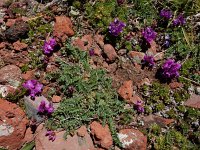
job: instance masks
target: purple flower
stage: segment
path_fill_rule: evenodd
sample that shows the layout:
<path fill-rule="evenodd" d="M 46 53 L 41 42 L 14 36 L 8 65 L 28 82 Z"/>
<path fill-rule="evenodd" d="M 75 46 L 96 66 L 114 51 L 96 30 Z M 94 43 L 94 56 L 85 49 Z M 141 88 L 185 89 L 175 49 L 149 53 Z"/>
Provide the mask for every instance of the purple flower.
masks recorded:
<path fill-rule="evenodd" d="M 185 24 L 186 22 L 185 17 L 184 19 L 183 14 L 179 14 L 177 18 L 173 20 L 173 25 L 175 26 L 179 26 L 180 24 L 180 26 Z"/>
<path fill-rule="evenodd" d="M 118 20 L 118 18 L 115 18 L 114 22 L 111 22 L 109 26 L 109 33 L 110 33 L 114 36 L 118 36 L 123 30 L 123 28 L 127 25 L 123 22 Z"/>
<path fill-rule="evenodd" d="M 166 19 L 170 19 L 172 16 L 172 12 L 170 10 L 166 9 L 162 9 L 160 13 L 160 16 Z"/>
<path fill-rule="evenodd" d="M 45 41 L 43 48 L 43 50 L 44 54 L 48 55 L 48 54 L 52 53 L 56 45 L 56 40 L 52 38 L 48 41 Z"/>
<path fill-rule="evenodd" d="M 181 67 L 181 64 L 180 63 L 176 63 L 175 60 L 171 59 L 167 59 L 169 60 L 166 60 L 162 67 L 162 76 L 165 78 L 170 78 L 170 79 L 174 78 L 179 77 L 179 72 L 178 72 Z"/>
<path fill-rule="evenodd" d="M 68 94 L 71 95 L 73 94 L 76 89 L 75 88 L 73 85 L 70 85 L 67 90 Z"/>
<path fill-rule="evenodd" d="M 52 103 L 47 104 L 44 100 L 42 100 L 38 108 L 38 113 L 44 115 L 51 115 L 53 113 L 54 109 Z"/>
<path fill-rule="evenodd" d="M 94 49 L 93 48 L 89 50 L 89 54 L 90 56 L 94 56 L 95 52 L 94 54 Z"/>
<path fill-rule="evenodd" d="M 23 82 L 23 87 L 27 89 L 29 91 L 29 95 L 33 98 L 35 98 L 36 95 L 41 93 L 42 91 L 43 85 L 41 84 L 36 80 L 30 80 L 26 81 L 24 84 Z"/>
<path fill-rule="evenodd" d="M 53 104 L 51 103 L 49 103 L 49 105 L 46 109 L 48 115 L 52 114 L 54 111 Z"/>
<path fill-rule="evenodd" d="M 139 113 L 143 113 L 144 111 L 143 102 L 139 100 L 138 100 L 136 104 L 136 108 Z"/>
<path fill-rule="evenodd" d="M 38 108 L 38 113 L 44 113 L 46 110 L 46 102 L 45 101 L 41 101 L 41 102 Z"/>
<path fill-rule="evenodd" d="M 146 40 L 147 41 L 150 43 L 151 41 L 155 39 L 157 34 L 151 27 L 147 27 L 146 29 L 142 31 L 142 34 L 143 36 Z"/>
<path fill-rule="evenodd" d="M 45 136 L 49 136 L 49 140 L 53 141 L 52 142 L 56 139 L 56 135 L 54 131 L 50 130 L 47 131 Z"/>
<path fill-rule="evenodd" d="M 122 5 L 125 1 L 126 0 L 117 0 L 118 5 Z"/>
<path fill-rule="evenodd" d="M 147 66 L 152 67 L 156 64 L 155 63 L 154 61 L 155 61 L 153 56 L 151 56 L 145 55 L 143 59 L 144 64 L 149 65 Z"/>

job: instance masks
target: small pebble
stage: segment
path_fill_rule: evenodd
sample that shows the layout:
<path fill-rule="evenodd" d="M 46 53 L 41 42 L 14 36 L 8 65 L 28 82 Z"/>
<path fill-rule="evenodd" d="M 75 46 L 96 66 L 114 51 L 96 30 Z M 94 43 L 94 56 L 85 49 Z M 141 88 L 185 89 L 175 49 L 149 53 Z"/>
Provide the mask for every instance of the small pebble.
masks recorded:
<path fill-rule="evenodd" d="M 200 87 L 196 87 L 196 92 L 199 96 L 200 94 Z"/>

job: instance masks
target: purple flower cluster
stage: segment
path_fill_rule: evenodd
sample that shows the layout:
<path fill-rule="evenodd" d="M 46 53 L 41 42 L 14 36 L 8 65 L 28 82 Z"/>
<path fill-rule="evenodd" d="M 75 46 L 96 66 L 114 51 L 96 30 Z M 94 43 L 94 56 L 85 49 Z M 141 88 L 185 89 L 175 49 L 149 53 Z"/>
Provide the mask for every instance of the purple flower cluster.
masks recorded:
<path fill-rule="evenodd" d="M 179 26 L 180 24 L 180 26 L 185 24 L 186 22 L 185 17 L 184 19 L 183 14 L 179 14 L 176 19 L 173 20 L 173 25 L 175 26 Z"/>
<path fill-rule="evenodd" d="M 51 115 L 53 113 L 54 109 L 52 103 L 47 104 L 44 100 L 42 101 L 41 102 L 38 108 L 38 113 L 40 114 L 47 115 Z"/>
<path fill-rule="evenodd" d="M 43 50 L 44 54 L 48 55 L 52 53 L 56 45 L 56 40 L 52 38 L 48 41 L 45 41 L 43 48 Z"/>
<path fill-rule="evenodd" d="M 142 31 L 142 34 L 144 38 L 145 38 L 148 43 L 149 41 L 149 43 L 155 39 L 157 34 L 151 27 L 147 27 L 146 29 Z"/>
<path fill-rule="evenodd" d="M 30 98 L 35 98 L 36 95 L 41 93 L 42 91 L 43 85 L 41 84 L 36 80 L 30 80 L 26 81 L 24 84 L 23 82 L 23 87 L 27 89 L 29 93 L 29 95 L 32 97 Z"/>
<path fill-rule="evenodd" d="M 171 79 L 174 78 L 179 77 L 179 72 L 178 72 L 181 67 L 181 64 L 180 63 L 176 63 L 175 60 L 171 59 L 167 59 L 169 60 L 166 60 L 162 67 L 162 76 L 165 78 Z"/>
<path fill-rule="evenodd" d="M 109 32 L 114 36 L 118 36 L 123 30 L 123 28 L 127 25 L 123 22 L 118 20 L 118 18 L 115 18 L 114 22 L 111 22 L 109 26 Z"/>
<path fill-rule="evenodd" d="M 162 9 L 160 13 L 160 16 L 166 19 L 170 19 L 172 16 L 172 11 L 171 11 L 168 9 Z"/>
<path fill-rule="evenodd" d="M 135 106 L 136 106 L 136 108 L 139 113 L 143 113 L 144 111 L 143 102 L 139 100 L 138 100 Z"/>
<path fill-rule="evenodd" d="M 150 66 L 148 67 L 152 67 L 156 64 L 155 63 L 154 61 L 155 61 L 153 56 L 151 56 L 145 55 L 143 59 L 144 64 Z"/>
<path fill-rule="evenodd" d="M 47 131 L 45 136 L 49 136 L 49 140 L 53 141 L 52 142 L 56 139 L 56 135 L 54 131 L 50 130 Z"/>

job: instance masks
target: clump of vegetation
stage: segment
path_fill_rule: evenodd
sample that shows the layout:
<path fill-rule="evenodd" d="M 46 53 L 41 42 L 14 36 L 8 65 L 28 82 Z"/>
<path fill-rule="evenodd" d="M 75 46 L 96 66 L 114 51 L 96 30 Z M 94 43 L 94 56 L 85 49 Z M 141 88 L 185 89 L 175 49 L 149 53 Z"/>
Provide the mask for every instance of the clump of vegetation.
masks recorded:
<path fill-rule="evenodd" d="M 28 34 L 29 38 L 27 42 L 32 42 L 39 38 L 39 39 L 43 38 L 41 39 L 45 39 L 45 36 L 52 31 L 52 25 L 50 23 L 46 23 L 42 18 L 43 17 L 38 16 L 38 18 L 33 19 L 28 22 L 29 24 L 30 29 Z"/>
<path fill-rule="evenodd" d="M 146 98 L 145 96 L 146 101 L 145 107 L 146 113 L 153 113 L 158 112 L 164 109 L 166 104 L 169 104 L 170 102 L 170 90 L 168 86 L 166 85 L 162 85 L 159 83 L 153 83 L 152 87 L 151 88 L 147 87 L 148 86 L 143 87 L 144 92 L 144 95 L 147 95 L 145 94 L 146 92 L 150 92 L 150 93 Z"/>
<path fill-rule="evenodd" d="M 107 1 L 101 0 L 99 0 L 94 3 L 89 3 L 89 2 L 85 4 L 86 15 L 88 19 L 89 20 L 91 25 L 97 28 L 99 28 L 105 31 L 107 30 L 110 23 L 111 22 L 115 19 L 112 18 L 116 18 L 116 17 L 123 21 L 126 21 L 127 15 L 127 9 L 124 5 L 120 6 L 117 4 L 116 0 L 105 0 Z"/>
<path fill-rule="evenodd" d="M 197 109 L 193 108 L 189 108 L 183 105 L 183 102 L 187 100 L 189 97 L 187 90 L 183 89 L 178 89 L 171 91 L 167 85 L 163 85 L 159 83 L 153 83 L 153 85 L 151 86 L 145 86 L 142 88 L 144 97 L 145 101 L 146 99 L 145 108 L 145 113 L 149 114 L 153 113 L 158 113 L 162 115 L 163 117 L 172 118 L 176 120 L 177 121 L 173 127 L 173 129 L 168 130 L 162 133 L 159 128 L 158 125 L 154 124 L 148 129 L 148 136 L 149 142 L 153 145 L 152 149 L 170 149 L 174 147 L 185 149 L 195 149 L 199 143 L 199 138 L 196 136 L 200 134 L 199 130 L 199 126 L 198 119 L 200 116 L 200 111 Z M 152 139 L 156 139 L 153 142 Z M 194 131 L 195 132 L 190 132 L 190 131 Z"/>
<path fill-rule="evenodd" d="M 93 69 L 89 66 L 87 53 L 74 48 L 69 46 L 67 50 L 67 54 L 69 59 L 65 61 L 63 60 L 59 60 L 60 65 L 60 69 L 58 72 L 48 75 L 48 79 L 52 80 L 56 79 L 57 83 L 60 87 L 60 90 L 64 95 L 59 107 L 52 115 L 52 118 L 48 122 L 47 126 L 52 129 L 63 128 L 67 131 L 67 134 L 75 130 L 84 124 L 88 124 L 94 120 L 98 120 L 104 124 L 108 123 L 114 134 L 116 131 L 114 126 L 115 118 L 120 115 L 124 112 L 124 102 L 118 99 L 117 93 L 111 87 L 111 79 L 106 76 L 104 70 L 97 69 Z M 72 85 L 74 87 L 72 91 L 71 89 Z M 69 95 L 69 93 L 69 86 L 71 91 Z"/>
<path fill-rule="evenodd" d="M 155 143 L 153 145 L 153 149 L 159 150 L 174 149 L 180 149 L 184 150 L 189 149 L 194 150 L 192 149 L 196 149 L 198 148 L 194 145 L 189 141 L 188 141 L 186 137 L 181 134 L 181 133 L 177 131 L 172 129 L 173 130 L 170 130 L 165 133 L 160 135 L 161 136 L 155 137 Z"/>

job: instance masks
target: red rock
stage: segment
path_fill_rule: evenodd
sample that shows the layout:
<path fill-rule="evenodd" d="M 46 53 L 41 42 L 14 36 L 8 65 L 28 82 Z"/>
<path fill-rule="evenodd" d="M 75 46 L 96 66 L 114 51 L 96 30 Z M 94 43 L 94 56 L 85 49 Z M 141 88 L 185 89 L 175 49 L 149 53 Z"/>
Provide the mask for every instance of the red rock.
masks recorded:
<path fill-rule="evenodd" d="M 81 38 L 79 37 L 72 42 L 73 46 L 74 46 L 80 49 L 81 50 L 85 50 L 85 51 L 90 49 L 91 48 L 93 43 L 92 36 L 90 33 L 89 35 L 85 35 Z"/>
<path fill-rule="evenodd" d="M 84 35 L 81 39 L 84 43 L 85 50 L 89 50 L 91 47 L 93 42 L 93 38 L 91 34 L 87 35 Z"/>
<path fill-rule="evenodd" d="M 13 43 L 13 46 L 16 51 L 20 51 L 27 48 L 28 46 L 28 45 L 19 41 L 17 41 Z"/>
<path fill-rule="evenodd" d="M 103 67 L 103 68 L 107 69 L 109 67 L 108 63 L 104 61 L 102 65 Z"/>
<path fill-rule="evenodd" d="M 127 81 L 124 81 L 122 85 L 118 90 L 118 94 L 126 101 L 129 103 L 133 95 L 133 84 L 131 80 Z"/>
<path fill-rule="evenodd" d="M 119 140 L 121 141 L 122 145 L 125 150 L 146 150 L 147 148 L 147 138 L 143 133 L 138 130 L 134 129 L 123 129 L 119 131 L 118 136 Z"/>
<path fill-rule="evenodd" d="M 76 134 L 72 137 L 68 135 L 66 141 L 64 138 L 65 131 L 57 132 L 56 133 L 56 137 L 55 141 L 49 141 L 48 137 L 46 136 L 45 135 L 47 130 L 44 128 L 42 128 L 38 133 L 35 139 L 35 144 L 36 150 L 71 150 L 93 150 L 95 149 L 91 138 L 89 134 L 87 132 L 86 135 L 84 137 L 80 137 L 76 135 Z"/>
<path fill-rule="evenodd" d="M 72 44 L 73 46 L 79 48 L 81 50 L 85 50 L 84 43 L 80 38 L 78 38 L 74 40 L 73 39 Z"/>
<path fill-rule="evenodd" d="M 52 64 L 48 64 L 46 68 L 46 72 L 56 72 L 57 69 L 58 71 L 58 67 L 56 65 Z"/>
<path fill-rule="evenodd" d="M 152 115 L 148 115 L 150 116 L 145 116 L 143 119 L 144 123 L 144 127 L 146 128 L 151 127 L 149 126 L 155 123 L 160 126 L 163 127 L 164 127 L 172 123 L 173 121 L 174 123 L 174 119 L 168 119 L 158 116 Z"/>
<path fill-rule="evenodd" d="M 165 59 L 164 58 L 164 52 L 161 52 L 154 55 L 154 60 L 157 61 Z"/>
<path fill-rule="evenodd" d="M 4 23 L 4 19 L 2 18 L 0 18 L 0 24 L 3 24 Z"/>
<path fill-rule="evenodd" d="M 0 7 L 4 6 L 9 0 L 0 0 Z"/>
<path fill-rule="evenodd" d="M 28 143 L 34 140 L 34 136 L 33 132 L 32 132 L 30 127 L 28 128 L 27 128 L 24 139 L 23 138 L 24 143 Z"/>
<path fill-rule="evenodd" d="M 113 64 L 109 64 L 108 70 L 110 71 L 108 72 L 112 72 L 112 73 L 116 71 L 117 69 L 117 64 L 115 63 L 111 63 Z"/>
<path fill-rule="evenodd" d="M 131 58 L 136 62 L 138 63 L 141 62 L 141 59 L 142 61 L 145 55 L 145 53 L 141 52 L 134 51 L 130 51 L 128 54 L 130 58 Z"/>
<path fill-rule="evenodd" d="M 6 43 L 5 42 L 1 42 L 0 45 L 0 49 L 2 49 L 6 47 Z"/>
<path fill-rule="evenodd" d="M 95 42 L 102 48 L 103 48 L 104 44 L 104 36 L 102 35 L 96 34 L 94 37 Z"/>
<path fill-rule="evenodd" d="M 171 89 L 182 88 L 183 86 L 183 84 L 178 82 L 173 82 L 169 84 L 169 85 Z"/>
<path fill-rule="evenodd" d="M 14 65 L 8 65 L 0 69 L 0 83 L 6 83 L 20 81 L 21 77 L 21 72 L 20 68 Z"/>
<path fill-rule="evenodd" d="M 112 45 L 108 44 L 105 44 L 103 50 L 104 48 L 104 53 L 105 53 L 109 60 L 110 61 L 114 61 L 118 56 L 115 50 Z"/>
<path fill-rule="evenodd" d="M 194 108 L 200 108 L 200 95 L 192 94 L 190 97 L 184 104 L 186 106 Z"/>
<path fill-rule="evenodd" d="M 95 45 L 94 51 L 94 55 L 101 56 L 101 51 L 98 45 Z"/>
<path fill-rule="evenodd" d="M 153 56 L 157 54 L 157 48 L 158 46 L 155 41 L 152 41 L 150 44 L 151 46 L 147 51 L 146 53 L 149 55 Z"/>
<path fill-rule="evenodd" d="M 24 139 L 27 123 L 28 125 L 28 121 L 25 114 L 21 108 L 15 104 L 2 99 L 0 99 L 0 117 L 1 115 L 0 124 L 0 147 L 4 147 L 9 149 L 12 150 L 20 149 L 24 142 L 23 137 Z"/>
<path fill-rule="evenodd" d="M 73 27 L 70 18 L 69 18 L 65 16 L 59 16 L 55 17 L 56 20 L 53 31 L 53 36 L 54 36 L 63 42 L 65 42 L 68 36 L 69 37 L 74 35 L 74 32 L 72 28 Z"/>
<path fill-rule="evenodd" d="M 34 78 L 34 74 L 35 70 L 30 70 L 32 71 L 27 71 L 27 72 L 22 74 L 22 78 L 25 80 L 29 80 Z"/>
<path fill-rule="evenodd" d="M 16 20 L 17 19 L 8 19 L 6 23 L 6 26 L 9 27 L 13 26 L 15 24 Z"/>
<path fill-rule="evenodd" d="M 88 135 L 87 130 L 86 126 L 81 126 L 77 131 L 77 135 L 81 137 L 84 137 L 87 133 Z"/>
<path fill-rule="evenodd" d="M 99 123 L 95 121 L 91 123 L 90 126 L 91 130 L 91 134 L 93 135 L 95 143 L 99 145 L 103 148 L 108 149 L 112 146 L 113 142 L 110 130 L 109 129 L 108 125 L 104 125 L 106 126 L 104 127 Z"/>
<path fill-rule="evenodd" d="M 61 101 L 61 97 L 56 95 L 53 95 L 52 100 L 52 102 L 57 103 L 59 103 Z"/>

